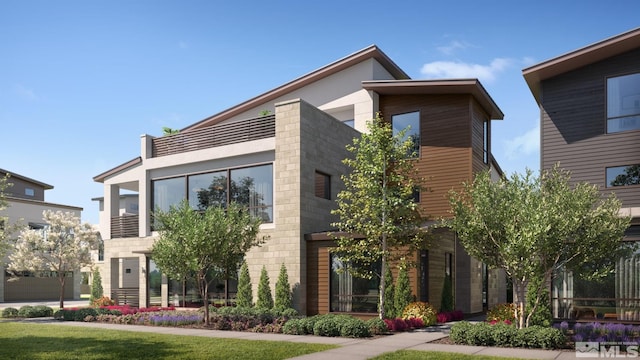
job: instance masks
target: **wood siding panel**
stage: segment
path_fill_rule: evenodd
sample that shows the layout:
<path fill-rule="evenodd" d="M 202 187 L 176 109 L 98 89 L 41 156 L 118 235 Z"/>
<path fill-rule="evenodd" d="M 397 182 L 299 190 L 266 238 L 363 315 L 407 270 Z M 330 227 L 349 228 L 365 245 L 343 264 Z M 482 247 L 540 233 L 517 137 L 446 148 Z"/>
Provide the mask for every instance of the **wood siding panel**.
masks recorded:
<path fill-rule="evenodd" d="M 329 312 L 329 300 L 330 292 L 329 284 L 330 278 L 329 265 L 329 247 L 336 245 L 332 241 L 307 241 L 307 315 L 325 314 Z"/>
<path fill-rule="evenodd" d="M 420 160 L 417 165 L 419 175 L 427 179 L 426 185 L 430 191 L 421 193 L 421 205 L 424 214 L 434 218 L 449 216 L 449 206 L 447 194 L 451 188 L 459 189 L 461 182 L 470 180 L 472 175 L 471 152 L 472 141 L 471 126 L 473 99 L 470 95 L 392 95 L 380 97 L 380 108 L 385 119 L 391 122 L 391 115 L 416 111 L 420 111 L 420 129 L 421 143 Z"/>
<path fill-rule="evenodd" d="M 640 72 L 640 49 L 639 49 L 542 81 L 542 92 L 542 167 L 547 169 L 558 163 L 564 168 L 572 171 L 572 182 L 588 182 L 598 185 L 604 193 L 614 191 L 625 207 L 640 207 L 640 186 L 605 188 L 605 167 L 640 164 L 640 130 L 610 134 L 606 134 L 606 81 L 607 77 Z"/>

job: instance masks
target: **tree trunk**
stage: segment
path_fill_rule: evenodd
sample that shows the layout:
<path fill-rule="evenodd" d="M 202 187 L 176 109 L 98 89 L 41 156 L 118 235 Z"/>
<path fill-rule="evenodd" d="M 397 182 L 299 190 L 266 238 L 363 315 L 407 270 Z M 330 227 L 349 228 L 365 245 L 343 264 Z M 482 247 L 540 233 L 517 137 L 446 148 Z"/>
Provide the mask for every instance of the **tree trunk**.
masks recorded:
<path fill-rule="evenodd" d="M 186 279 L 183 279 L 182 282 L 182 295 L 183 293 L 182 302 L 182 307 L 186 307 Z"/>
<path fill-rule="evenodd" d="M 229 299 L 228 282 L 229 282 L 228 278 L 229 277 L 225 278 L 225 285 L 224 283 L 225 289 L 224 297 L 225 301 L 225 306 L 229 306 Z"/>
<path fill-rule="evenodd" d="M 59 275 L 60 287 L 59 307 L 61 309 L 63 309 L 64 305 L 64 296 L 65 284 L 66 280 L 63 272 L 61 277 L 59 272 L 58 277 Z"/>
<path fill-rule="evenodd" d="M 202 299 L 203 299 L 204 311 L 204 322 L 206 326 L 210 325 L 209 315 L 208 292 L 208 283 L 206 279 L 206 275 L 200 275 L 199 277 L 199 281 Z"/>
<path fill-rule="evenodd" d="M 516 324 L 518 328 L 525 328 L 525 316 L 524 312 L 526 295 L 526 290 L 528 285 L 528 281 L 512 278 L 513 286 L 513 292 L 514 304 L 516 308 L 515 313 Z"/>
<path fill-rule="evenodd" d="M 386 314 L 385 313 L 385 296 L 384 296 L 386 288 L 386 280 L 384 275 L 386 271 L 387 262 L 386 264 L 386 258 L 383 256 L 381 260 L 381 273 L 380 277 L 379 296 L 379 318 L 384 319 Z"/>

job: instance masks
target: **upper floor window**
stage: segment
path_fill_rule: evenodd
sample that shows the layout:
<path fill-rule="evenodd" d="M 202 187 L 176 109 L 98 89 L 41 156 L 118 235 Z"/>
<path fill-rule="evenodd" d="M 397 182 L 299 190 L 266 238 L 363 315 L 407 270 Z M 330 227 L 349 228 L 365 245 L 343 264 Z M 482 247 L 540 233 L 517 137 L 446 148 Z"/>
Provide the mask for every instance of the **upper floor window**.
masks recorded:
<path fill-rule="evenodd" d="M 168 211 L 172 205 L 178 205 L 183 199 L 187 199 L 191 207 L 198 210 L 203 210 L 210 206 L 219 206 L 226 207 L 229 202 L 234 201 L 246 207 L 252 215 L 261 218 L 263 222 L 273 222 L 273 168 L 272 164 L 258 166 L 218 171 L 204 174 L 197 174 L 153 181 L 153 209 L 158 208 L 163 211 Z"/>
<path fill-rule="evenodd" d="M 326 199 L 331 199 L 330 175 L 329 175 L 316 171 L 315 174 L 315 196 Z"/>
<path fill-rule="evenodd" d="M 355 124 L 354 119 L 350 119 L 348 120 L 344 120 L 343 122 L 344 124 L 350 126 L 348 127 L 354 128 L 355 126 Z"/>
<path fill-rule="evenodd" d="M 607 79 L 607 133 L 613 133 L 640 129 L 640 73 L 610 78 Z"/>
<path fill-rule="evenodd" d="M 403 141 L 410 139 L 414 146 L 411 151 L 411 157 L 419 157 L 420 141 L 420 111 L 407 113 L 395 115 L 392 115 L 391 119 L 393 131 L 393 136 L 397 135 L 400 131 L 405 130 Z"/>
<path fill-rule="evenodd" d="M 640 164 L 635 164 L 635 165 L 612 167 L 606 168 L 606 186 L 609 187 L 636 185 L 640 184 Z"/>
<path fill-rule="evenodd" d="M 35 196 L 35 190 L 32 188 L 25 188 L 25 195 L 27 196 L 31 196 L 31 197 Z"/>
<path fill-rule="evenodd" d="M 483 125 L 483 160 L 485 164 L 489 164 L 489 138 L 488 134 L 489 128 L 489 122 L 484 120 Z"/>

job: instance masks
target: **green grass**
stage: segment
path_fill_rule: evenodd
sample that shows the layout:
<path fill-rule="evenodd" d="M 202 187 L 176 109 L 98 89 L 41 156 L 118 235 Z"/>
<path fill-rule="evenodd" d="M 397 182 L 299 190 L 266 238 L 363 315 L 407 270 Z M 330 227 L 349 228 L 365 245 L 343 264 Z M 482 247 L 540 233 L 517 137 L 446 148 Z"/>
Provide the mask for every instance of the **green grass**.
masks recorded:
<path fill-rule="evenodd" d="M 190 336 L 171 335 L 67 326 L 3 321 L 0 324 L 0 359 L 62 359 L 66 360 L 77 359 L 237 359 L 283 359 L 335 348 L 334 345 L 268 341 L 226 339 Z"/>
<path fill-rule="evenodd" d="M 476 355 L 469 355 L 457 353 L 453 353 L 432 351 L 404 350 L 386 353 L 376 357 L 372 358 L 372 360 L 516 360 L 524 360 L 520 358 L 496 357 L 492 356 Z"/>

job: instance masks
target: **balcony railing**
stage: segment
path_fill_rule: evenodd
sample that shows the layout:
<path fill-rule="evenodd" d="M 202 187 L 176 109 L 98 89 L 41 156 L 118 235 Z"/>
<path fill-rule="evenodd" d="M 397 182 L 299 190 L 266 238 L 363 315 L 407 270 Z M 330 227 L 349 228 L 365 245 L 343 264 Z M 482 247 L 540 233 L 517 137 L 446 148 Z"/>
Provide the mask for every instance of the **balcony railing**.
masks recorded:
<path fill-rule="evenodd" d="M 275 136 L 275 115 L 270 115 L 261 117 L 229 123 L 219 124 L 204 128 L 152 139 L 152 145 L 153 157 L 158 157 L 210 148 L 237 143 L 267 138 Z"/>
<path fill-rule="evenodd" d="M 133 307 L 139 307 L 140 302 L 139 301 L 139 288 L 120 288 L 118 289 L 113 289 L 111 292 L 111 299 L 118 305 L 129 305 Z"/>
<path fill-rule="evenodd" d="M 138 237 L 139 231 L 139 215 L 123 215 L 125 216 L 111 217 L 111 238 L 119 238 Z"/>

